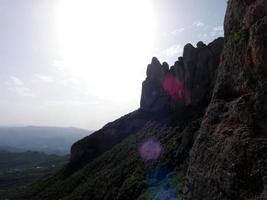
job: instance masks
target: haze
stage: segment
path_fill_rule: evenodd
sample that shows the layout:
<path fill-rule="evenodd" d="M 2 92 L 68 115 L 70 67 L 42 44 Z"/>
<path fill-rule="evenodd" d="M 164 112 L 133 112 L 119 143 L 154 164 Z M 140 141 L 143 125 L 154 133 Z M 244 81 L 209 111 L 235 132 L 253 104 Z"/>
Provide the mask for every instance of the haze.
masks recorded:
<path fill-rule="evenodd" d="M 0 102 L 0 125 L 7 126 L 19 125 L 68 126 L 80 127 L 94 130 L 126 113 L 138 109 L 141 91 L 141 84 L 145 77 L 146 66 L 150 61 L 152 56 L 156 56 L 162 61 L 166 61 L 172 64 L 182 52 L 183 46 L 189 42 L 195 43 L 201 40 L 207 43 L 218 37 L 223 35 L 223 19 L 227 1 L 217 0 L 205 0 L 201 1 L 191 0 L 0 0 L 0 82 L 1 97 Z"/>

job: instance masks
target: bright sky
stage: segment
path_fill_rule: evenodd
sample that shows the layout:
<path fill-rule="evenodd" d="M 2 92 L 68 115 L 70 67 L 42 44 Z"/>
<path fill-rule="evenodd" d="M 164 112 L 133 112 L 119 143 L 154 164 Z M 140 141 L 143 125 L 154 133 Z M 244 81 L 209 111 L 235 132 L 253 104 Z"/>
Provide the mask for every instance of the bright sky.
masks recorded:
<path fill-rule="evenodd" d="M 146 67 L 152 56 L 156 56 L 162 61 L 168 61 L 171 65 L 182 53 L 183 46 L 189 42 L 195 45 L 199 41 L 209 42 L 218 37 L 223 35 L 223 19 L 226 8 L 226 0 L 83 0 L 0 0 L 0 89 L 1 93 L 0 106 L 0 125 L 37 125 L 60 126 L 74 126 L 94 130 L 102 127 L 106 123 L 138 108 L 140 100 L 142 82 L 145 78 Z"/>

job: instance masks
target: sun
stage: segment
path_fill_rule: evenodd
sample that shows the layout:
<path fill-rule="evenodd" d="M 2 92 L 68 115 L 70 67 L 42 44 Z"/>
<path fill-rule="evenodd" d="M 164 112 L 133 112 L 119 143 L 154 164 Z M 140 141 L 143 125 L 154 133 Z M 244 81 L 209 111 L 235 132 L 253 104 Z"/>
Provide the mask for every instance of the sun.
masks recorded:
<path fill-rule="evenodd" d="M 104 95 L 119 99 L 123 98 L 122 96 L 128 96 L 127 98 L 134 96 L 140 93 L 140 82 L 144 77 L 147 64 L 151 59 L 154 46 L 155 34 L 155 19 L 151 0 L 60 0 L 57 6 L 56 15 L 57 15 L 55 24 L 61 57 L 70 72 L 75 76 L 85 81 L 90 91 L 103 91 L 98 94 L 93 94 L 99 96 Z"/>

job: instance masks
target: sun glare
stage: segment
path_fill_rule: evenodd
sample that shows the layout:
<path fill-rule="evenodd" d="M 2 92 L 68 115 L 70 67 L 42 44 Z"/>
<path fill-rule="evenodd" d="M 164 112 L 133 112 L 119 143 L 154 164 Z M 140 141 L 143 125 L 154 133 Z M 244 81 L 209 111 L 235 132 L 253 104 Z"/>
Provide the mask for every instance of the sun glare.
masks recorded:
<path fill-rule="evenodd" d="M 120 100 L 124 97 L 128 99 L 130 97 L 138 99 L 140 91 L 140 82 L 144 77 L 147 63 L 151 60 L 154 41 L 155 29 L 155 20 L 151 0 L 60 0 L 57 9 L 57 19 L 55 24 L 57 32 L 61 58 L 66 67 L 71 74 L 84 81 L 89 92 L 93 93 L 92 95 L 108 97 L 114 100 Z"/>

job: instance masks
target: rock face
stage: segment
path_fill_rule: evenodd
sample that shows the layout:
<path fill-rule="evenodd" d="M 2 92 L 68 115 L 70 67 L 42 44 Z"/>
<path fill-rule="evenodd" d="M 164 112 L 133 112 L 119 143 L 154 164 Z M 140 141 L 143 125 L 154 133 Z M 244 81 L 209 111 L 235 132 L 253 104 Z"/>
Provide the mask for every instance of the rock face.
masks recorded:
<path fill-rule="evenodd" d="M 176 199 L 182 191 L 182 184 L 185 170 L 187 166 L 189 153 L 198 135 L 198 131 L 204 114 L 210 100 L 224 38 L 220 38 L 207 45 L 200 41 L 196 48 L 189 44 L 185 46 L 184 56 L 179 58 L 175 65 L 170 67 L 166 62 L 161 64 L 157 58 L 153 58 L 147 69 L 147 77 L 143 84 L 140 109 L 122 117 L 106 125 L 101 129 L 72 145 L 70 162 L 57 174 L 31 187 L 28 192 L 14 199 L 41 200 L 59 199 L 70 200 L 92 199 L 96 200 L 111 199 L 125 200 L 148 199 Z"/>
<path fill-rule="evenodd" d="M 154 57 L 147 68 L 147 77 L 142 86 L 141 104 L 140 109 L 117 120 L 108 124 L 98 131 L 82 140 L 74 144 L 71 150 L 71 162 L 81 162 L 86 163 L 92 160 L 130 134 L 135 132 L 142 128 L 149 120 L 159 121 L 163 121 L 169 114 L 170 109 L 178 105 L 178 109 L 190 105 L 198 105 L 204 102 L 209 102 L 210 96 L 212 92 L 213 84 L 216 76 L 216 72 L 220 56 L 223 46 L 223 38 L 219 38 L 208 45 L 206 45 L 202 42 L 197 43 L 197 49 L 190 44 L 187 44 L 184 48 L 184 55 L 178 59 L 174 66 L 169 69 L 169 65 L 165 62 L 161 64 L 158 59 Z M 156 112 L 159 117 L 154 117 Z M 105 138 L 105 143 L 101 140 Z"/>
<path fill-rule="evenodd" d="M 178 59 L 174 66 L 169 69 L 169 65 L 165 62 L 161 64 L 158 59 L 154 57 L 147 68 L 147 77 L 142 86 L 141 104 L 140 109 L 129 114 L 113 122 L 109 123 L 102 128 L 91 135 L 75 143 L 71 149 L 71 159 L 67 169 L 67 174 L 71 174 L 113 147 L 113 146 L 121 141 L 128 136 L 135 133 L 142 128 L 147 122 L 152 121 L 168 125 L 172 124 L 176 125 L 178 118 L 180 123 L 189 120 L 191 116 L 196 115 L 203 112 L 210 100 L 220 56 L 223 46 L 223 38 L 218 38 L 208 45 L 201 42 L 198 43 L 196 48 L 189 44 L 184 47 L 184 55 Z M 201 107 L 199 108 L 191 108 L 187 109 L 188 106 Z M 180 113 L 185 113 L 181 118 Z M 175 112 L 179 113 L 177 116 Z"/>
<path fill-rule="evenodd" d="M 174 106 L 181 105 L 179 106 L 193 105 L 197 105 L 203 102 L 208 102 L 211 97 L 211 95 L 216 75 L 217 66 L 219 65 L 220 57 L 224 42 L 223 38 L 219 38 L 208 45 L 206 45 L 202 42 L 197 43 L 197 49 L 190 44 L 187 44 L 184 48 L 183 57 L 179 57 L 174 66 L 169 69 L 169 67 L 167 63 L 160 64 L 157 58 L 153 58 L 151 64 L 148 65 L 147 72 L 147 77 L 142 86 L 141 109 L 144 111 L 153 112 L 157 112 L 169 110 Z"/>
<path fill-rule="evenodd" d="M 168 71 L 169 70 L 167 65 L 163 66 L 161 64 L 158 60 L 156 57 L 152 58 L 151 64 L 148 65 L 147 70 L 147 77 L 145 81 L 143 82 L 142 86 L 141 105 L 141 109 L 144 111 L 148 111 L 152 112 L 161 111 L 167 109 L 169 103 L 169 99 L 166 95 L 163 89 L 162 84 L 162 80 L 165 75 Z"/>
<path fill-rule="evenodd" d="M 267 84 L 267 0 L 231 0 L 229 2 L 224 24 L 225 30 L 225 44 L 211 103 L 208 108 L 200 128 L 198 137 L 191 150 L 187 184 L 184 189 L 185 195 L 185 199 L 190 200 L 218 199 L 222 200 L 239 199 L 246 200 L 267 199 Z"/>
<path fill-rule="evenodd" d="M 179 193 L 183 193 L 183 199 L 188 200 L 267 200 L 267 0 L 229 0 L 224 26 L 226 39 L 220 38 L 207 45 L 202 42 L 198 43 L 196 48 L 188 43 L 184 48 L 183 57 L 179 57 L 173 66 L 169 67 L 167 63 L 160 63 L 157 58 L 153 58 L 147 69 L 147 78 L 143 83 L 140 109 L 108 124 L 98 131 L 87 137 L 77 142 L 72 146 L 70 164 L 56 175 L 31 188 L 29 193 L 17 199 L 33 200 L 38 199 L 63 199 L 67 200 L 80 199 L 180 199 Z M 142 161 L 140 157 L 140 145 L 147 144 L 150 138 L 149 148 L 141 152 L 150 156 L 145 158 L 161 158 L 150 163 L 146 160 Z M 158 148 L 155 155 L 153 151 L 155 144 Z M 157 193 L 153 196 L 148 193 L 152 191 Z M 179 182 L 173 189 L 171 184 Z M 178 189 L 183 184 L 183 192 Z M 184 178 L 184 170 L 188 176 Z"/>
<path fill-rule="evenodd" d="M 99 156 L 130 135 L 135 133 L 141 129 L 147 122 L 152 121 L 168 125 L 172 124 L 176 125 L 178 122 L 184 126 L 193 116 L 197 116 L 205 110 L 205 106 L 209 103 L 211 96 L 214 81 L 220 56 L 223 46 L 223 38 L 219 38 L 208 45 L 203 44 L 202 42 L 198 43 L 197 48 L 195 48 L 190 44 L 186 45 L 184 49 L 184 58 L 180 57 L 176 63 L 169 70 L 169 66 L 165 61 L 162 65 L 155 56 L 147 68 L 147 78 L 143 83 L 140 109 L 104 126 L 103 128 L 89 136 L 75 143 L 71 149 L 71 159 L 67 171 L 71 174 Z M 193 106 L 198 107 L 193 109 Z M 179 113 L 178 115 L 174 113 Z"/>

